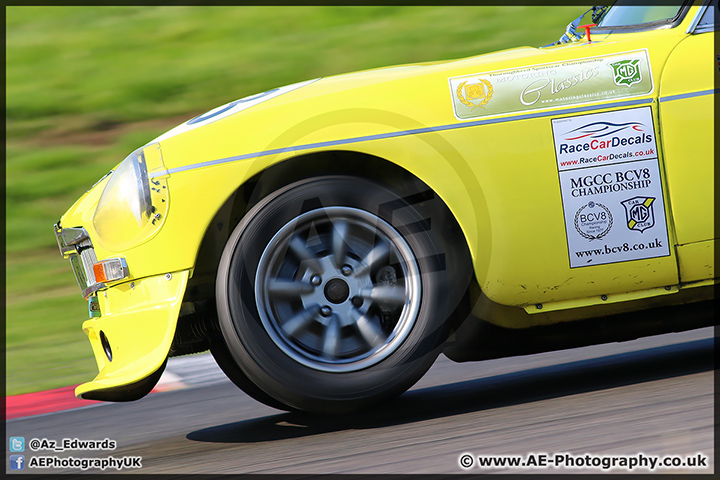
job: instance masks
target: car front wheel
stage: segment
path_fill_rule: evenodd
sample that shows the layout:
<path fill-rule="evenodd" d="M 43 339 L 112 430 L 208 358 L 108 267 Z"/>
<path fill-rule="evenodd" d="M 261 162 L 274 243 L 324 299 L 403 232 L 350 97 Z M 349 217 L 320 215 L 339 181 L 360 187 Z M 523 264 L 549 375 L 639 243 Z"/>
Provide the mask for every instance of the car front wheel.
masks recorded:
<path fill-rule="evenodd" d="M 226 348 L 238 368 L 225 368 L 226 373 L 240 386 L 257 399 L 271 405 L 321 413 L 341 413 L 365 407 L 406 390 L 424 374 L 436 358 L 448 332 L 448 273 L 443 252 L 420 202 L 401 197 L 388 188 L 358 177 L 334 176 L 301 181 L 273 193 L 251 209 L 232 234 L 221 257 L 216 290 L 219 322 Z M 439 201 L 430 195 L 427 201 Z"/>

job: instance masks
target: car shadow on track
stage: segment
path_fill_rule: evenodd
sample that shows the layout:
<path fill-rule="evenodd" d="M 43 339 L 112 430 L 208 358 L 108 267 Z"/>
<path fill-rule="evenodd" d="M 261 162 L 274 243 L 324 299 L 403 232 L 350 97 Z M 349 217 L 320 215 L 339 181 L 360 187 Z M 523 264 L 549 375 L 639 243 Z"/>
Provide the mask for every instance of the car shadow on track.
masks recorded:
<path fill-rule="evenodd" d="M 302 413 L 286 413 L 210 427 L 189 433 L 186 438 L 192 441 L 222 443 L 251 443 L 303 437 L 345 430 L 374 428 L 409 423 L 495 408 L 521 404 L 559 397 L 697 373 L 714 369 L 713 338 L 700 340 L 533 369 L 490 377 L 408 391 L 396 399 L 373 409 L 342 416 L 319 416 Z"/>

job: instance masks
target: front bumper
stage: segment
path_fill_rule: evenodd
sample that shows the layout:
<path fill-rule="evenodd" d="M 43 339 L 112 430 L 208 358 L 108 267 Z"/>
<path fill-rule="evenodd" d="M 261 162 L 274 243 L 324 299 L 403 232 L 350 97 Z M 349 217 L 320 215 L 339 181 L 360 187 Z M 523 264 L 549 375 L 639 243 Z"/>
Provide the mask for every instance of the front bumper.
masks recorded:
<path fill-rule="evenodd" d="M 79 385 L 75 391 L 76 396 L 87 399 L 113 401 L 126 401 L 138 399 L 147 394 L 153 388 L 164 368 L 173 339 L 182 301 L 190 274 L 190 270 L 171 272 L 109 285 L 96 281 L 93 266 L 97 261 L 92 242 L 86 230 L 82 228 L 63 228 L 57 223 L 54 228 L 61 254 L 70 261 L 84 298 L 89 300 L 91 318 L 83 323 L 83 330 L 89 338 L 99 371 L 98 375 L 90 382 Z"/>
<path fill-rule="evenodd" d="M 107 289 L 98 296 L 99 305 L 102 316 L 83 322 L 83 331 L 88 335 L 98 367 L 99 373 L 92 381 L 78 386 L 74 392 L 79 398 L 113 401 L 125 401 L 134 400 L 147 394 L 154 386 L 163 370 L 174 335 L 181 304 L 189 276 L 189 271 L 181 271 L 137 280 Z"/>

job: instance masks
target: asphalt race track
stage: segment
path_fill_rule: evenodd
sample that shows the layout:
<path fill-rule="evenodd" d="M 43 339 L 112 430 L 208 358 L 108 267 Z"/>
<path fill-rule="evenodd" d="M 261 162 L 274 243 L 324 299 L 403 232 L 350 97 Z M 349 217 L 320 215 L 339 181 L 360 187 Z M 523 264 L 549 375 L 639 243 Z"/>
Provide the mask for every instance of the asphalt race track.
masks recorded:
<path fill-rule="evenodd" d="M 713 366 L 713 328 L 558 352 L 457 365 L 443 357 L 411 391 L 380 408 L 346 417 L 320 417 L 280 412 L 255 402 L 226 380 L 152 395 L 128 404 L 107 404 L 7 421 L 7 436 L 57 440 L 68 438 L 117 441 L 117 448 L 111 451 L 25 452 L 26 462 L 43 455 L 82 458 L 141 456 L 142 469 L 122 470 L 134 473 L 313 473 L 556 473 L 565 472 L 604 473 L 600 467 L 580 470 L 530 467 L 479 468 L 475 462 L 467 471 L 459 466 L 460 454 L 483 455 L 529 455 L 570 453 L 575 456 L 688 456 L 705 455 L 708 467 L 700 469 L 660 469 L 656 473 L 714 473 Z M 75 472 L 79 469 L 39 470 L 26 468 L 22 473 Z M 631 473 L 650 473 L 648 469 L 636 467 Z"/>

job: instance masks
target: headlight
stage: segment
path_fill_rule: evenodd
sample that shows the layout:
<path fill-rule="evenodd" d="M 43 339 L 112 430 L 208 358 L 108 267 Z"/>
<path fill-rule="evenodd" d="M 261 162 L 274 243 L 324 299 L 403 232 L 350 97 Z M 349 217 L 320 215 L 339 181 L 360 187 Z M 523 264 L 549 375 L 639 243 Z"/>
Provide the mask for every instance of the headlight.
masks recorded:
<path fill-rule="evenodd" d="M 149 168 L 146 153 L 156 158 L 162 167 L 158 144 L 154 144 L 139 149 L 130 154 L 113 172 L 100 197 L 93 219 L 93 225 L 101 241 L 116 249 L 123 248 L 147 231 L 149 225 L 158 226 L 157 220 L 161 219 L 167 207 L 167 193 L 165 184 L 154 180 L 151 186 L 148 173 Z M 158 213 L 153 197 L 159 195 L 163 204 Z"/>

